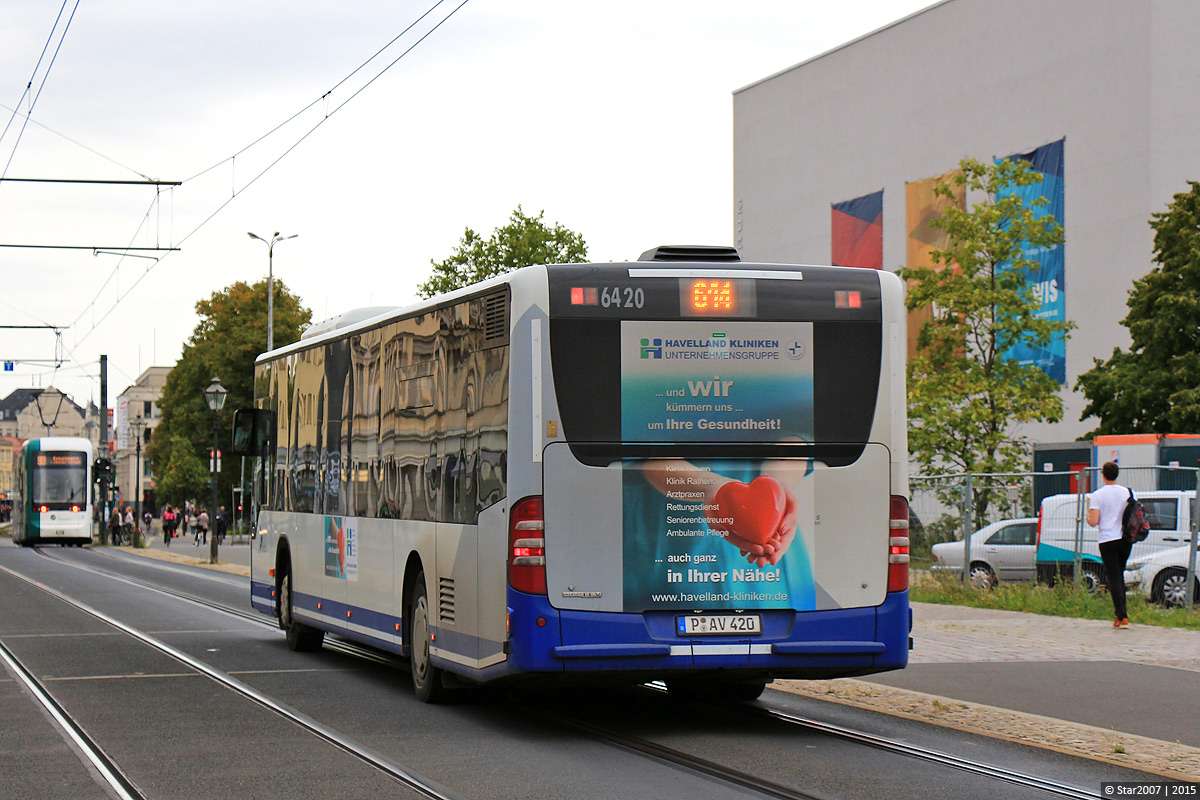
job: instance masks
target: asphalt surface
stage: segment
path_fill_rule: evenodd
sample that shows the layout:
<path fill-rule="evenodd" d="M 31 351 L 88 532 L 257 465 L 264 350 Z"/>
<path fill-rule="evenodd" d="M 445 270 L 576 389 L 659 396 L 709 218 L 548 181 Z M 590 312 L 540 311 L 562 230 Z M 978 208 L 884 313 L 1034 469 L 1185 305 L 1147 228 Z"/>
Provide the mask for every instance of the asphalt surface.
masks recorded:
<path fill-rule="evenodd" d="M 866 682 L 1051 718 L 1200 748 L 1200 632 L 1134 624 L 1128 629 L 1113 629 L 1109 622 L 1037 615 L 1017 612 L 915 603 L 914 608 L 914 645 L 907 670 L 862 678 Z M 224 564 L 249 567 L 250 544 L 227 539 L 218 554 Z M 208 549 L 177 537 L 167 549 L 159 535 L 150 547 L 185 556 L 207 558 Z"/>
<path fill-rule="evenodd" d="M 244 578 L 145 558 L 163 552 L 72 548 L 37 553 L 0 540 L 0 594 L 6 598 L 0 618 L 0 637 L 150 797 L 239 798 L 409 797 L 413 795 L 331 746 L 198 673 L 45 591 L 54 589 L 175 648 L 420 775 L 453 789 L 453 797 L 504 800 L 571 797 L 580 800 L 645 797 L 721 800 L 762 795 L 648 758 L 543 718 L 544 710 L 670 746 L 826 797 L 868 800 L 912 790 L 930 799 L 992 796 L 1036 800 L 1042 793 L 827 736 L 783 729 L 780 724 L 737 708 L 676 700 L 647 690 L 619 693 L 481 692 L 437 708 L 418 703 L 403 672 L 328 648 L 315 653 L 292 653 L 276 630 L 118 580 L 114 573 L 244 608 L 247 596 Z M 88 782 L 89 772 L 16 683 L 0 674 L 0 796 L 7 800 L 106 797 Z M 766 702 L 805 715 L 835 714 L 835 722 L 1082 786 L 1098 787 L 1101 780 L 1144 780 L 1142 774 L 1032 750 L 1007 742 L 963 736 L 852 708 L 771 692 Z M 249 559 L 249 546 L 230 543 L 220 549 L 223 561 Z M 179 549 L 177 539 L 170 555 L 198 561 L 196 546 Z M 71 565 L 98 567 L 101 575 Z"/>
<path fill-rule="evenodd" d="M 914 647 L 907 670 L 865 678 L 875 683 L 1173 742 L 1200 747 L 1200 632 L 1134 624 L 1128 629 L 1113 629 L 1108 622 L 953 606 L 914 604 Z"/>

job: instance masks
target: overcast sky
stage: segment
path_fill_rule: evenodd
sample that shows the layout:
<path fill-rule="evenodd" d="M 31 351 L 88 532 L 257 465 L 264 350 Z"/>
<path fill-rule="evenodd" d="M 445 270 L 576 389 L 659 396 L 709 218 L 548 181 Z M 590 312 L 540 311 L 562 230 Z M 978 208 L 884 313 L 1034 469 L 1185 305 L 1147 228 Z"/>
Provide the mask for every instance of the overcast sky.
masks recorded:
<path fill-rule="evenodd" d="M 109 403 L 149 366 L 174 364 L 196 324 L 195 303 L 239 280 L 253 282 L 267 275 L 267 247 L 245 233 L 299 235 L 275 247 L 274 272 L 320 320 L 360 306 L 408 304 L 434 261 L 449 256 L 467 226 L 487 237 L 518 206 L 583 234 L 594 261 L 630 260 L 656 244 L 732 244 L 732 92 L 932 5 L 932 0 L 725 0 L 609 0 L 605 3 L 552 0 L 405 0 L 217 0 L 184 4 L 147 0 L 68 0 L 63 7 L 55 0 L 5 0 L 0 36 L 0 169 L 5 177 L 182 181 L 181 187 L 0 182 L 0 244 L 46 244 L 91 247 L 179 247 L 156 260 L 69 250 L 0 247 L 0 325 L 58 325 L 61 333 L 0 328 L 0 361 L 17 360 L 14 371 L 0 371 L 0 398 L 17 388 L 57 386 L 81 404 L 99 400 L 98 355 L 109 355 Z"/>

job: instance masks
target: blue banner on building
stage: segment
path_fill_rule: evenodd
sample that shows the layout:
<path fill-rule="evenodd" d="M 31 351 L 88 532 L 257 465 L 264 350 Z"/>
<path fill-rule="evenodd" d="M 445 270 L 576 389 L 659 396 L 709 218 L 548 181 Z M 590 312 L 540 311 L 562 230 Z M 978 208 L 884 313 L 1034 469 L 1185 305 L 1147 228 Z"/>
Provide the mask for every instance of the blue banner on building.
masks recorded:
<path fill-rule="evenodd" d="M 1064 211 L 1064 152 L 1065 138 L 1042 146 L 1030 152 L 1015 154 L 1008 158 L 1026 160 L 1041 176 L 1041 180 L 1027 185 L 1006 190 L 1002 195 L 1013 194 L 1020 195 L 1027 205 L 1039 197 L 1044 197 L 1050 202 L 1034 209 L 1036 217 L 1051 214 L 1059 225 L 1065 228 Z M 1066 320 L 1065 297 L 1065 271 L 1064 242 L 1050 247 L 1025 248 L 1024 256 L 1040 265 L 1029 276 L 1036 300 L 1040 301 L 1041 307 L 1037 314 L 1039 318 L 1062 322 Z M 1023 344 L 1013 348 L 1010 355 L 1024 365 L 1035 365 L 1062 385 L 1066 380 L 1065 353 L 1065 335 L 1059 332 L 1045 347 Z"/>

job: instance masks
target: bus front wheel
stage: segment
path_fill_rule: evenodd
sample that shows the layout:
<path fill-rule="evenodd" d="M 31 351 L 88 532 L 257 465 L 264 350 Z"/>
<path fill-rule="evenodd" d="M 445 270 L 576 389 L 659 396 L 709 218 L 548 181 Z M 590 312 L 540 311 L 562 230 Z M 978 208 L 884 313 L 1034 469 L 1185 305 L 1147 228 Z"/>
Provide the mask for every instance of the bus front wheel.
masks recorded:
<path fill-rule="evenodd" d="M 292 576 L 290 569 L 283 577 L 280 592 L 280 627 L 284 630 L 288 648 L 298 652 L 315 651 L 322 646 L 325 632 L 310 627 L 296 620 L 293 614 L 293 603 Z"/>

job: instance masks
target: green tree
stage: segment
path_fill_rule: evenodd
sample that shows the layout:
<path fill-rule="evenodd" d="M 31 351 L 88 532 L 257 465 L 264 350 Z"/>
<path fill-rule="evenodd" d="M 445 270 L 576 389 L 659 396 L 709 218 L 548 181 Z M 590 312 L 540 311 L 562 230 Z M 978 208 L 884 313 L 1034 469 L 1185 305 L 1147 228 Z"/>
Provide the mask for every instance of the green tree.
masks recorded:
<path fill-rule="evenodd" d="M 918 333 L 917 352 L 908 370 L 909 445 L 913 458 L 925 472 L 952 471 L 978 473 L 1014 472 L 1027 470 L 1028 442 L 1013 433 L 1013 424 L 1060 419 L 1063 411 L 1057 383 L 1035 366 L 1022 366 L 1007 355 L 1018 342 L 1044 346 L 1057 334 L 1066 335 L 1071 323 L 1040 319 L 1029 276 L 1038 264 L 1024 254 L 1029 250 L 1062 242 L 1062 230 L 1052 216 L 1041 211 L 1045 198 L 1028 203 L 1009 189 L 1038 181 L 1038 175 L 1020 158 L 990 164 L 964 158 L 954 181 L 971 195 L 987 195 L 967 209 L 948 207 L 932 224 L 947 231 L 948 248 L 930 252 L 935 268 L 903 268 L 899 274 L 910 282 L 906 302 L 910 310 L 933 305 L 935 314 Z M 983 488 L 974 495 L 975 519 L 982 519 L 1000 488 Z M 936 192 L 948 197 L 952 195 L 950 184 L 942 184 Z"/>
<path fill-rule="evenodd" d="M 419 297 L 426 298 L 470 285 L 530 264 L 574 263 L 587 261 L 587 246 L 582 236 L 557 223 L 550 227 L 543 222 L 544 210 L 534 218 L 524 214 L 519 205 L 511 216 L 508 224 L 497 228 L 487 241 L 468 227 L 452 255 L 440 262 L 431 261 L 433 271 L 429 279 L 417 287 Z"/>
<path fill-rule="evenodd" d="M 209 466 L 197 456 L 194 446 L 186 437 L 176 434 L 161 446 L 165 453 L 165 466 L 160 470 L 156 470 L 156 497 L 163 503 L 179 507 L 187 500 L 206 497 L 209 490 Z M 164 438 L 160 433 L 159 440 L 163 442 Z"/>
<path fill-rule="evenodd" d="M 267 320 L 267 282 L 265 278 L 252 285 L 240 281 L 195 304 L 200 319 L 181 356 L 168 376 L 159 401 L 163 416 L 146 451 L 156 474 L 163 476 L 177 474 L 180 481 L 171 488 L 195 493 L 182 497 L 171 495 L 176 502 L 189 498 L 206 507 L 211 502 L 208 479 L 208 454 L 213 442 L 213 414 L 206 404 L 203 391 L 216 376 L 229 393 L 217 420 L 221 449 L 228 447 L 233 411 L 253 404 L 253 367 L 255 358 L 265 349 Z M 312 315 L 280 281 L 275 280 L 274 324 L 273 335 L 276 348 L 296 341 Z M 225 457 L 218 482 L 218 496 L 228 508 L 231 489 L 240 478 L 235 458 Z M 205 476 L 197 493 L 190 460 L 200 463 Z M 180 439 L 191 448 L 191 459 L 180 452 Z"/>
<path fill-rule="evenodd" d="M 1165 212 L 1154 212 L 1149 224 L 1155 232 L 1154 260 L 1158 265 L 1134 284 L 1127 301 L 1129 312 L 1121 323 L 1130 330 L 1131 346 L 1128 352 L 1116 347 L 1107 362 L 1094 359 L 1094 367 L 1078 377 L 1076 385 L 1089 400 L 1080 418 L 1099 417 L 1099 425 L 1091 434 L 1200 432 L 1200 183 L 1189 180 L 1190 190 L 1176 194 Z"/>

